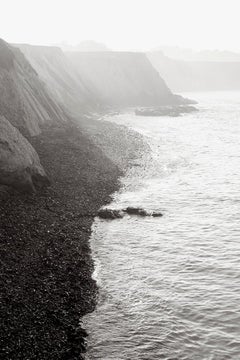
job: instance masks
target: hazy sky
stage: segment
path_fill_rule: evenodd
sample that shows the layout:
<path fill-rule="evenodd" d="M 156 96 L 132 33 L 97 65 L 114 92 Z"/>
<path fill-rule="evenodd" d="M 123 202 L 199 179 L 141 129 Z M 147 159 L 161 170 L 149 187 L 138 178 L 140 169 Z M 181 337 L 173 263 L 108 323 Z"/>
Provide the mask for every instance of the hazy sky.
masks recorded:
<path fill-rule="evenodd" d="M 1 15 L 0 20 L 0 37 L 10 42 L 22 42 L 36 44 L 51 44 L 66 41 L 72 44 L 76 44 L 84 40 L 93 40 L 105 43 L 108 47 L 119 50 L 143 50 L 163 45 L 174 45 L 199 49 L 223 49 L 240 51 L 240 43 L 239 39 L 240 31 L 240 0 L 0 0 Z"/>

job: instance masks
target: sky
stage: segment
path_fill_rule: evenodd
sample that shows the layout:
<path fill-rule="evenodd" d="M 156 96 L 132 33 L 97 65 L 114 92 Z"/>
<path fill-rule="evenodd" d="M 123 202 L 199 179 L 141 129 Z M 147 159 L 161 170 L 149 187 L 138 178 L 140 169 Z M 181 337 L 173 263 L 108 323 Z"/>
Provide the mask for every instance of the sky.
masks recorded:
<path fill-rule="evenodd" d="M 192 48 L 196 50 L 209 49 L 240 51 L 240 43 L 239 39 L 240 29 L 240 0 L 0 0 L 0 37 L 11 43 L 25 43 L 50 45 L 64 41 L 70 44 L 75 45 L 85 40 L 92 40 L 104 43 L 110 48 L 116 50 L 136 50 L 145 51 L 163 45 Z"/>

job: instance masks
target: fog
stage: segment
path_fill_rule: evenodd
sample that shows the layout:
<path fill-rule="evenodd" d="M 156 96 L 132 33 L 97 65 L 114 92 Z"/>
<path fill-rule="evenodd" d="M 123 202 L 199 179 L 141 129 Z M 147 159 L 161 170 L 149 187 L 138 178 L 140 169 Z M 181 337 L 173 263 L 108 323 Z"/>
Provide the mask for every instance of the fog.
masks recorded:
<path fill-rule="evenodd" d="M 63 41 L 74 45 L 85 40 L 93 40 L 106 44 L 106 46 L 115 50 L 148 50 L 162 45 L 188 47 L 196 49 L 214 49 L 240 51 L 240 47 L 237 35 L 240 29 L 239 16 L 239 0 L 119 0 L 43 0 L 39 1 L 25 0 L 1 0 L 1 14 L 0 31 L 1 37 L 10 42 L 37 44 L 55 44 Z"/>

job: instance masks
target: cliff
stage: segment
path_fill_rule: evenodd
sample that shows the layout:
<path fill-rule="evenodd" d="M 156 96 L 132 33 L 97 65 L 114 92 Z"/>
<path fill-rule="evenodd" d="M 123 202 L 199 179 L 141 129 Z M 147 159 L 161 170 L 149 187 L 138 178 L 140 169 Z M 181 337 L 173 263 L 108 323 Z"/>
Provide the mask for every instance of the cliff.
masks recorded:
<path fill-rule="evenodd" d="M 0 115 L 2 115 L 13 125 L 25 133 L 32 135 L 36 135 L 40 133 L 40 128 L 44 123 L 63 122 L 67 119 L 61 107 L 49 94 L 46 90 L 44 85 L 40 80 L 37 73 L 28 62 L 20 50 L 13 47 L 0 39 Z"/>
<path fill-rule="evenodd" d="M 160 76 L 143 53 L 121 52 L 68 52 L 67 55 L 83 80 L 93 92 L 97 92 L 101 98 L 104 104 L 114 107 L 147 106 L 152 106 L 169 103 L 175 103 L 176 99 Z"/>
<path fill-rule="evenodd" d="M 0 166 L 1 170 L 0 179 L 0 184 L 9 185 L 18 189 L 30 191 L 34 189 L 35 182 L 47 183 L 47 179 L 36 152 L 24 136 L 29 137 L 39 135 L 42 127 L 65 123 L 68 118 L 63 108 L 49 93 L 44 84 L 39 78 L 37 73 L 19 50 L 0 39 L 0 141 Z"/>
<path fill-rule="evenodd" d="M 89 89 L 87 84 L 85 84 L 82 78 L 71 62 L 59 47 L 43 46 L 35 46 L 24 44 L 19 45 L 16 45 L 24 54 L 26 58 L 38 74 L 40 78 L 45 84 L 53 99 L 62 105 L 68 113 L 79 116 L 79 113 L 83 113 L 98 107 L 99 105 L 99 100 L 96 94 Z"/>
<path fill-rule="evenodd" d="M 180 92 L 187 91 L 209 91 L 240 90 L 240 61 L 223 62 L 219 61 L 187 61 L 177 60 L 164 56 L 162 52 L 153 52 L 146 54 L 154 67 L 164 79 L 169 87 L 174 91 Z"/>

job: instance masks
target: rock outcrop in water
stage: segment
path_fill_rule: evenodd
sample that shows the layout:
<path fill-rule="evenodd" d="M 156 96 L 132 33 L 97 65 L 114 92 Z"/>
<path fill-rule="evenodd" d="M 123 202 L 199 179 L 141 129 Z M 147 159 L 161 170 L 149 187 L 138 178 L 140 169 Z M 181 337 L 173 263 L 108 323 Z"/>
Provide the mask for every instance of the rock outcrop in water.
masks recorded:
<path fill-rule="evenodd" d="M 99 219 L 100 218 L 105 219 L 109 219 L 113 220 L 114 219 L 123 218 L 124 215 L 122 211 L 116 210 L 106 209 L 107 208 L 103 209 L 100 209 L 98 212 Z"/>
<path fill-rule="evenodd" d="M 132 207 L 127 207 L 126 209 L 118 210 L 114 210 L 106 208 L 102 209 L 99 210 L 98 213 L 99 218 L 111 220 L 122 218 L 124 217 L 124 213 L 130 215 L 135 215 L 143 217 L 149 216 L 156 217 L 162 217 L 163 215 L 162 213 L 158 212 L 149 212 L 142 208 Z"/>
<path fill-rule="evenodd" d="M 26 139 L 21 134 L 18 130 L 14 127 L 2 116 L 0 116 L 0 184 L 6 185 L 10 185 L 22 191 L 31 192 L 35 191 L 35 185 L 45 185 L 50 184 L 43 168 L 40 163 L 39 157 L 34 149 Z"/>
<path fill-rule="evenodd" d="M 146 216 L 161 217 L 164 215 L 162 213 L 158 212 L 149 212 L 142 208 L 134 207 L 128 207 L 125 209 L 123 209 L 123 213 L 124 212 L 130 215 Z"/>

